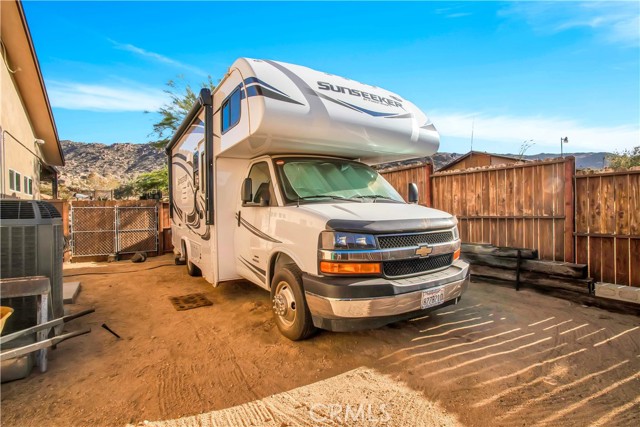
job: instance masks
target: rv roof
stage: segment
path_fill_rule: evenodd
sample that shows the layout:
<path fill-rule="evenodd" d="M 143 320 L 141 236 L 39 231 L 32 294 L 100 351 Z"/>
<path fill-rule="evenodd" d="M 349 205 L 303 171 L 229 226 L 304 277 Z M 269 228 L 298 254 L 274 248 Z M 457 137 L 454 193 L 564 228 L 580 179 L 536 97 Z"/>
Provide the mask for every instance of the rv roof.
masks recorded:
<path fill-rule="evenodd" d="M 214 135 L 220 135 L 218 156 L 250 158 L 265 154 L 309 154 L 332 155 L 360 160 L 370 164 L 428 156 L 435 153 L 439 145 L 439 135 L 434 125 L 420 109 L 399 95 L 381 88 L 305 67 L 278 61 L 240 58 L 231 66 L 227 75 L 214 92 L 213 109 L 223 116 L 222 106 L 239 88 L 242 101 L 239 121 L 235 127 L 215 132 L 222 120 L 214 116 Z"/>

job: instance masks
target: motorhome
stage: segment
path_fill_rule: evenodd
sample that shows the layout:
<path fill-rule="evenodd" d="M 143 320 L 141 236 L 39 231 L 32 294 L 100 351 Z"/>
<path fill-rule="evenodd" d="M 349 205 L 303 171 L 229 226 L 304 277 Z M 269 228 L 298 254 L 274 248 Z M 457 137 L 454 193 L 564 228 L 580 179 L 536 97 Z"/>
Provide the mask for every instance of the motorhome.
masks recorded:
<path fill-rule="evenodd" d="M 214 286 L 243 278 L 270 292 L 275 321 L 282 335 L 296 341 L 311 336 L 317 328 L 339 331 L 371 328 L 423 315 L 430 310 L 457 303 L 468 285 L 469 265 L 460 259 L 460 241 L 455 216 L 417 204 L 417 186 L 409 184 L 410 196 L 407 201 L 370 165 L 432 155 L 439 147 L 439 135 L 434 125 L 420 109 L 397 94 L 353 80 L 291 64 L 269 60 L 242 58 L 235 61 L 213 92 L 203 88 L 198 99 L 167 146 L 172 239 L 177 263 L 185 263 L 190 275 L 201 275 Z"/>

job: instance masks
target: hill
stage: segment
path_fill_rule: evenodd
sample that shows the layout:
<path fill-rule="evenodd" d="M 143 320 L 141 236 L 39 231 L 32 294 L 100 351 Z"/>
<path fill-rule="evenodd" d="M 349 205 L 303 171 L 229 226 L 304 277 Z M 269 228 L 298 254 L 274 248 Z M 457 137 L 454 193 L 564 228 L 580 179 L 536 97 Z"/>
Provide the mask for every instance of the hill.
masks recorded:
<path fill-rule="evenodd" d="M 163 167 L 166 163 L 166 156 L 164 151 L 147 144 L 117 143 L 109 145 L 98 143 L 89 143 L 61 140 L 66 162 L 66 166 L 59 169 L 60 182 L 72 192 L 79 192 L 99 189 L 108 190 L 116 188 L 120 185 L 132 180 L 139 174 L 152 171 Z M 576 157 L 576 165 L 578 169 L 587 168 L 597 169 L 603 167 L 603 159 L 609 153 L 603 152 L 593 153 L 566 153 Z M 432 156 L 436 170 L 463 154 L 440 152 Z M 530 160 L 558 157 L 557 153 L 544 153 L 533 155 L 523 156 Z M 400 163 L 407 164 L 425 161 L 425 159 L 418 159 Z"/>
<path fill-rule="evenodd" d="M 59 168 L 60 182 L 73 191 L 80 191 L 98 189 L 112 189 L 135 178 L 139 174 L 158 169 L 166 164 L 166 156 L 164 152 L 148 144 L 117 143 L 110 145 L 98 143 L 87 143 L 65 140 L 61 141 L 66 163 L 65 167 Z"/>

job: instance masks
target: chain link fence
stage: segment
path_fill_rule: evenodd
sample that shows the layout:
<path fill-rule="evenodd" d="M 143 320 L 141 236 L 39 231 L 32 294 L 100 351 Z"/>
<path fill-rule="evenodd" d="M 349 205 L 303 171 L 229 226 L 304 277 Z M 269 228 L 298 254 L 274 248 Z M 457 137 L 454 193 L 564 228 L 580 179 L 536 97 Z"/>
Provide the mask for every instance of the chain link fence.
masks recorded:
<path fill-rule="evenodd" d="M 71 206 L 71 244 L 72 256 L 78 257 L 87 256 L 97 256 L 140 252 L 156 252 L 158 248 L 158 214 L 156 206 L 148 207 L 115 206 L 103 207 L 83 207 Z"/>
<path fill-rule="evenodd" d="M 116 239 L 118 253 L 151 252 L 157 251 L 158 229 L 157 218 L 158 220 L 157 207 L 116 207 L 117 224 Z"/>

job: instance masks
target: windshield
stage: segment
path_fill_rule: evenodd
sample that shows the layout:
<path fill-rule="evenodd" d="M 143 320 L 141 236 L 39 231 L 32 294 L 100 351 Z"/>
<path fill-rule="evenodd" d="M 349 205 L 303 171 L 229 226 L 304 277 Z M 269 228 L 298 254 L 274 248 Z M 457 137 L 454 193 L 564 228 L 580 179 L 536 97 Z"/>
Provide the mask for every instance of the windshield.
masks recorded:
<path fill-rule="evenodd" d="M 363 201 L 381 201 L 404 202 L 402 198 L 392 186 L 373 169 L 363 164 L 347 160 L 319 158 L 281 158 L 274 161 L 283 192 L 284 197 L 287 203 L 303 201 L 327 201 L 325 199 Z"/>

